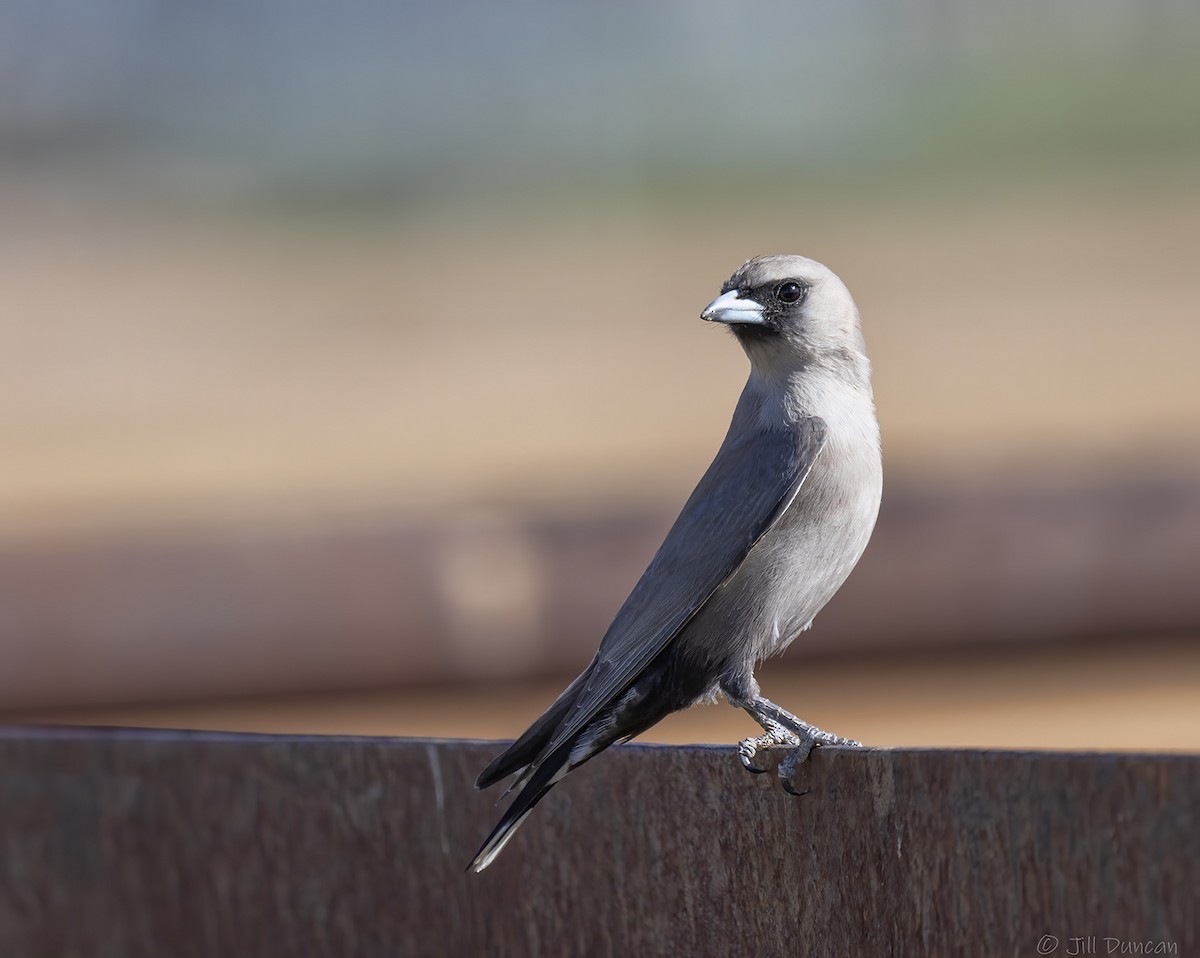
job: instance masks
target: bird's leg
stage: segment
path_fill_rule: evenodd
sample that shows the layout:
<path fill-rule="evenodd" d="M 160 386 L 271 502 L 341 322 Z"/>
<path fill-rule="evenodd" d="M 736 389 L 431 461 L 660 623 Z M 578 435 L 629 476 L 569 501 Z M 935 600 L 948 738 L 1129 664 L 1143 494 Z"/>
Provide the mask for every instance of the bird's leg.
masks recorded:
<path fill-rule="evenodd" d="M 824 745 L 837 745 L 861 747 L 861 743 L 825 731 L 803 721 L 761 695 L 756 695 L 746 701 L 737 703 L 764 728 L 765 734 L 755 739 L 748 739 L 739 744 L 739 755 L 746 769 L 757 772 L 764 771 L 751 762 L 755 754 L 761 748 L 779 744 L 790 745 L 793 749 L 779 769 L 781 776 L 790 778 L 796 767 L 809 759 L 813 746 Z"/>
<path fill-rule="evenodd" d="M 731 705 L 744 710 L 764 729 L 764 734 L 755 738 L 749 738 L 739 743 L 739 758 L 749 771 L 760 772 L 767 770 L 755 764 L 754 759 L 760 750 L 783 744 L 793 749 L 785 761 L 788 776 L 800 764 L 807 760 L 813 747 L 819 745 L 837 745 L 860 746 L 861 743 L 824 731 L 801 720 L 761 695 L 757 682 L 750 672 L 732 671 L 723 675 L 719 685 Z"/>
<path fill-rule="evenodd" d="M 761 695 L 756 695 L 745 703 L 739 703 L 759 724 L 769 731 L 774 727 L 780 726 L 794 734 L 802 744 L 807 742 L 809 750 L 813 745 L 840 745 L 861 747 L 861 742 L 850 740 L 822 730 L 801 720 Z"/>

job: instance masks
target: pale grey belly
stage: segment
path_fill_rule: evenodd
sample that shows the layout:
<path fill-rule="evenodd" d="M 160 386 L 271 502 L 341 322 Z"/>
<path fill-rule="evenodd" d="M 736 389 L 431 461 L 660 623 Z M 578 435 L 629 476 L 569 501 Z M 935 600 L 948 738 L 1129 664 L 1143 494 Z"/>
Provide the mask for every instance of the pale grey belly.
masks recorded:
<path fill-rule="evenodd" d="M 847 578 L 865 549 L 877 516 L 882 480 L 877 460 L 864 459 L 857 470 L 821 458 L 787 511 L 757 544 L 732 578 L 719 589 L 678 638 L 684 657 L 724 673 L 729 668 L 752 670 L 757 662 L 783 649 L 807 626 Z"/>

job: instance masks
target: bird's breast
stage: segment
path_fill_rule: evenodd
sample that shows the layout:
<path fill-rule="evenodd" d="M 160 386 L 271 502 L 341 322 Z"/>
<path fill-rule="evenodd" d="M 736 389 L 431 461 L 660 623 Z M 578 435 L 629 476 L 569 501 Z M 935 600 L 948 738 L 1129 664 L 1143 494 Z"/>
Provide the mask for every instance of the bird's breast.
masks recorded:
<path fill-rule="evenodd" d="M 846 580 L 864 551 L 876 521 L 882 490 L 882 476 L 878 445 L 867 436 L 855 441 L 834 433 L 788 509 L 756 545 L 728 585 L 731 600 L 742 609 L 749 627 L 744 638 L 756 662 L 782 650 L 807 626 Z"/>

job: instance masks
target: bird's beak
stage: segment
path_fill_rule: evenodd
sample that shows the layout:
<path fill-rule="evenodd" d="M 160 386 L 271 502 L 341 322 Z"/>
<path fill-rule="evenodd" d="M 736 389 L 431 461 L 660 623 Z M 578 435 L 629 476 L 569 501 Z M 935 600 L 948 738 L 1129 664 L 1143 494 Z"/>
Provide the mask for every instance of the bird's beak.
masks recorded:
<path fill-rule="evenodd" d="M 706 307 L 701 314 L 702 320 L 732 324 L 754 324 L 761 325 L 765 323 L 762 305 L 752 299 L 740 298 L 737 290 L 730 290 L 717 298 Z"/>

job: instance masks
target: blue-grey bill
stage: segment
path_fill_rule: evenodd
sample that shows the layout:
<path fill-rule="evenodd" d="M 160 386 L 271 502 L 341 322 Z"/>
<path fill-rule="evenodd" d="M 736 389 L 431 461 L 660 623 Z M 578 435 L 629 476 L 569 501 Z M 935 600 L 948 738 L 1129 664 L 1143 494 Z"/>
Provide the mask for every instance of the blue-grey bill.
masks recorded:
<path fill-rule="evenodd" d="M 718 297 L 705 308 L 700 317 L 706 321 L 730 324 L 764 324 L 763 306 L 753 299 L 739 297 L 738 290 L 731 290 Z"/>

